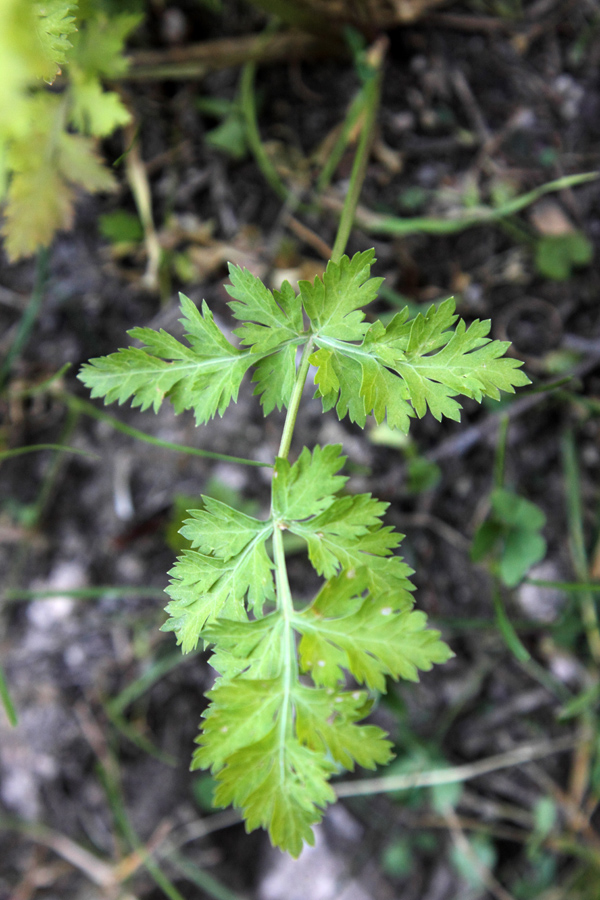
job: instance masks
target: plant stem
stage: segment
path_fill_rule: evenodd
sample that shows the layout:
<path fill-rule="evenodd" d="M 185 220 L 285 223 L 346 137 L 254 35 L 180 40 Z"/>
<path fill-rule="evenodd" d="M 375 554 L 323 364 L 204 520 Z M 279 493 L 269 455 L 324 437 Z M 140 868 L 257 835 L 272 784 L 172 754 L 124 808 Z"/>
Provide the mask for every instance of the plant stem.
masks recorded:
<path fill-rule="evenodd" d="M 0 462 L 9 459 L 22 455 L 34 452 L 38 452 L 46 450 L 51 450 L 59 452 L 71 453 L 97 459 L 99 458 L 97 454 L 91 452 L 61 444 L 36 444 L 34 445 L 21 447 L 10 450 L 0 452 Z"/>
<path fill-rule="evenodd" d="M 364 180 L 376 117 L 379 106 L 383 58 L 386 45 L 385 39 L 380 39 L 371 47 L 367 59 L 373 70 L 371 78 L 365 89 L 365 114 L 358 146 L 351 175 L 349 188 L 345 200 L 331 257 L 331 262 L 338 263 L 344 252 L 352 228 L 354 216 Z M 310 338 L 304 348 L 282 435 L 278 456 L 287 458 L 304 386 L 309 368 L 309 358 L 314 344 Z"/>
<path fill-rule="evenodd" d="M 18 723 L 18 719 L 15 707 L 11 698 L 2 667 L 0 665 L 0 700 L 6 714 L 6 716 L 11 726 L 15 727 Z"/>
<path fill-rule="evenodd" d="M 93 404 L 64 390 L 56 395 L 71 409 L 107 424 L 116 430 L 129 436 L 155 446 L 173 451 L 211 459 L 215 459 L 242 465 L 261 467 L 272 467 L 272 464 L 260 461 L 251 460 L 179 444 L 157 438 L 126 424 L 115 417 L 98 408 Z"/>
<path fill-rule="evenodd" d="M 2 597 L 3 601 L 12 603 L 16 602 L 67 596 L 77 600 L 100 599 L 107 595 L 116 597 L 141 596 L 148 598 L 164 599 L 164 589 L 149 585 L 112 585 L 108 584 L 91 587 L 75 589 L 47 589 L 43 588 L 34 590 L 14 588 L 6 591 Z"/>
<path fill-rule="evenodd" d="M 496 578 L 493 589 L 493 599 L 497 626 L 507 646 L 519 662 L 524 663 L 530 660 L 531 656 L 519 638 L 508 616 L 502 599 L 500 586 Z"/>
<path fill-rule="evenodd" d="M 284 699 L 279 715 L 280 743 L 281 752 L 280 767 L 285 768 L 284 750 L 287 734 L 292 725 L 292 704 L 291 695 L 292 687 L 298 676 L 298 663 L 292 619 L 294 608 L 287 571 L 283 538 L 282 523 L 274 519 L 273 544 L 273 554 L 276 578 L 277 606 L 285 622 L 285 635 L 283 639 L 286 643 L 282 676 Z M 331 259 L 338 264 L 346 247 L 364 178 L 380 91 L 380 63 L 383 55 L 380 49 L 374 60 L 380 62 L 367 88 L 368 93 L 365 99 L 365 116 L 348 192 L 339 224 L 337 236 Z M 313 337 L 309 336 L 304 346 L 282 433 L 278 456 L 284 459 L 288 457 L 299 408 L 310 365 L 310 358 L 314 345 Z M 245 74 L 249 71 L 252 64 L 248 64 Z"/>
<path fill-rule="evenodd" d="M 5 359 L 0 368 L 0 389 L 7 379 L 13 364 L 26 346 L 40 311 L 47 283 L 50 254 L 50 250 L 43 246 L 38 252 L 34 287 L 28 304 L 19 323 L 15 339 L 7 354 Z"/>
<path fill-rule="evenodd" d="M 282 529 L 276 521 L 273 533 L 273 554 L 275 566 L 277 595 L 277 606 L 285 623 L 285 631 L 283 640 L 286 644 L 283 655 L 283 671 L 281 676 L 284 693 L 283 701 L 278 717 L 278 725 L 280 737 L 280 753 L 283 754 L 286 742 L 292 723 L 291 695 L 294 682 L 298 680 L 298 661 L 296 652 L 295 635 L 292 620 L 294 609 L 287 571 Z M 285 761 L 282 754 L 280 760 L 280 767 L 285 770 Z"/>
<path fill-rule="evenodd" d="M 591 181 L 599 177 L 597 171 L 567 176 L 547 183 L 496 208 L 485 206 L 464 213 L 456 218 L 447 218 L 430 216 L 402 218 L 361 209 L 357 218 L 357 224 L 368 233 L 377 235 L 404 236 L 421 233 L 438 235 L 455 234 L 478 225 L 495 223 L 527 207 L 546 194 Z M 336 199 L 329 197 L 326 201 L 328 207 L 333 208 L 337 207 Z"/>
<path fill-rule="evenodd" d="M 313 341 L 311 336 L 304 347 L 289 407 L 287 413 L 279 449 L 278 454 L 279 457 L 286 459 L 289 453 L 293 432 L 303 391 L 309 368 L 309 358 L 313 349 Z"/>
<path fill-rule="evenodd" d="M 379 107 L 382 76 L 382 66 L 385 48 L 385 39 L 380 39 L 371 47 L 367 59 L 373 70 L 371 77 L 365 88 L 365 111 L 362 129 L 350 179 L 350 183 L 341 214 L 338 230 L 331 257 L 333 262 L 338 263 L 344 253 L 353 225 L 355 213 L 365 176 L 370 150 L 374 135 L 376 117 Z"/>
<path fill-rule="evenodd" d="M 564 435 L 562 443 L 563 468 L 564 472 L 570 551 L 575 575 L 580 582 L 588 582 L 590 577 L 583 526 L 583 516 L 580 473 L 573 431 L 569 428 Z M 600 664 L 600 626 L 593 596 L 587 592 L 582 592 L 580 598 L 581 616 L 590 653 L 596 667 Z"/>
<path fill-rule="evenodd" d="M 243 68 L 240 84 L 240 102 L 246 130 L 246 140 L 265 179 L 276 194 L 283 200 L 287 200 L 289 191 L 279 176 L 261 141 L 257 115 L 254 82 L 256 70 L 256 62 L 250 59 Z M 266 43 L 272 35 L 273 27 L 269 25 L 261 39 Z"/>
<path fill-rule="evenodd" d="M 267 41 L 264 34 L 242 35 L 230 38 L 221 38 L 157 50 L 139 50 L 128 54 L 129 68 L 122 80 L 129 81 L 181 80 L 203 79 L 211 72 L 242 66 L 250 60 L 262 66 L 300 61 L 306 61 L 324 57 L 347 58 L 347 52 L 343 41 L 332 37 L 297 31 L 285 30 L 276 34 L 270 33 Z"/>

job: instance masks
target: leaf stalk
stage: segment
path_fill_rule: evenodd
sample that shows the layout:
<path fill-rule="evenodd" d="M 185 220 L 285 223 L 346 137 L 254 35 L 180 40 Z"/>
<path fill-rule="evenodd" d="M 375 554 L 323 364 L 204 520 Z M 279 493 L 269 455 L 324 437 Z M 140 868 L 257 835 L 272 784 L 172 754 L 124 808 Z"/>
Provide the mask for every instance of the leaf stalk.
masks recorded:
<path fill-rule="evenodd" d="M 298 369 L 292 395 L 286 416 L 279 449 L 278 456 L 285 459 L 288 457 L 292 438 L 305 383 L 307 377 L 310 364 L 309 358 L 312 353 L 314 345 L 312 336 L 304 346 L 300 363 Z"/>
<path fill-rule="evenodd" d="M 354 161 L 349 185 L 341 215 L 338 230 L 330 259 L 337 264 L 344 253 L 354 222 L 354 218 L 365 176 L 370 152 L 374 136 L 376 119 L 379 107 L 382 77 L 382 69 L 387 39 L 381 38 L 373 44 L 366 59 L 372 68 L 372 74 L 365 88 L 365 107 L 363 125 Z"/>

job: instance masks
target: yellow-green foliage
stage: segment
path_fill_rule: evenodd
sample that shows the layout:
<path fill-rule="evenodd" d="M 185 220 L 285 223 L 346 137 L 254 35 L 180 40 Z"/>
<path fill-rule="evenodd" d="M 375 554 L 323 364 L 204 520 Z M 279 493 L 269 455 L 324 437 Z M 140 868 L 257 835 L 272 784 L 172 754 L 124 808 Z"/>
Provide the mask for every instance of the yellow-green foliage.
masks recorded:
<path fill-rule="evenodd" d="M 0 202 L 4 202 L 2 234 L 10 261 L 33 254 L 39 246 L 48 246 L 57 230 L 71 227 L 77 187 L 92 191 L 110 191 L 114 185 L 114 177 L 103 165 L 96 148 L 97 138 L 105 136 L 129 121 L 130 116 L 117 93 L 103 88 L 101 79 L 121 76 L 126 71 L 127 63 L 122 52 L 125 39 L 139 21 L 136 16 L 125 14 L 107 17 L 99 2 L 83 4 L 66 0 L 0 0 L 0 160 Z"/>
<path fill-rule="evenodd" d="M 258 519 L 211 497 L 203 497 L 203 508 L 191 510 L 180 533 L 191 544 L 172 567 L 165 630 L 174 632 L 185 653 L 203 641 L 214 646 L 211 663 L 218 673 L 191 767 L 210 768 L 217 781 L 215 804 L 241 807 L 248 830 L 266 827 L 273 843 L 297 857 L 335 794 L 327 780 L 340 768 L 375 767 L 389 761 L 392 747 L 380 727 L 361 723 L 371 709 L 374 691 L 385 692 L 387 679 L 412 679 L 453 655 L 421 611 L 413 611 L 409 568 L 395 552 L 402 537 L 382 521 L 387 505 L 368 494 L 346 494 L 341 445 L 305 448 L 292 464 L 283 440 L 274 467 L 269 519 Z M 241 323 L 234 333 L 242 346 L 234 346 L 219 329 L 206 303 L 199 309 L 181 294 L 185 344 L 162 329 L 134 328 L 129 335 L 144 344 L 91 360 L 78 375 L 94 396 L 157 411 L 167 398 L 178 412 L 193 408 L 198 423 L 206 423 L 236 401 L 243 378 L 250 367 L 265 414 L 284 407 L 293 422 L 310 364 L 319 367 L 315 380 L 323 406 L 363 427 L 369 414 L 407 433 L 411 418 L 430 411 L 438 418 L 459 419 L 459 394 L 479 401 L 528 383 L 518 361 L 504 356 L 509 344 L 488 338 L 490 322 L 458 323 L 452 299 L 409 321 L 408 308 L 386 324 L 368 321 L 363 307 L 375 301 L 381 278 L 370 278 L 374 250 L 330 261 L 322 278 L 299 282 L 299 294 L 286 282 L 274 293 L 246 269 L 230 266 L 231 313 Z M 283 533 L 304 541 L 311 565 L 325 583 L 311 602 L 293 600 L 286 567 Z M 348 675 L 360 686 L 347 690 Z M 303 361 L 297 369 L 296 356 L 301 346 Z"/>

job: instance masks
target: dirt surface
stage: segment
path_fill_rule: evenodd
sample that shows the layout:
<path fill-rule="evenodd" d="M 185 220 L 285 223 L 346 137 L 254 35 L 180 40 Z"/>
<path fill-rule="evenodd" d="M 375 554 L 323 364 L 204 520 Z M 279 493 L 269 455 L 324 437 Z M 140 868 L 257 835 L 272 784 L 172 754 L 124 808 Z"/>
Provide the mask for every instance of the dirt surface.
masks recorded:
<path fill-rule="evenodd" d="M 492 578 L 468 556 L 474 532 L 488 513 L 502 412 L 508 419 L 505 483 L 546 513 L 547 556 L 530 575 L 553 582 L 588 579 L 577 559 L 568 499 L 574 492 L 565 463 L 573 434 L 581 488 L 583 537 L 593 577 L 599 466 L 600 268 L 592 261 L 558 282 L 540 270 L 535 251 L 543 235 L 580 232 L 600 251 L 600 181 L 561 191 L 503 221 L 449 234 L 415 234 L 401 238 L 354 229 L 349 252 L 376 246 L 376 274 L 411 303 L 425 305 L 454 293 L 464 319 L 492 318 L 494 338 L 509 339 L 535 385 L 562 384 L 503 405 L 466 403 L 462 423 L 418 421 L 411 432 L 411 451 L 440 467 L 437 483 L 421 491 L 411 489 L 407 452 L 371 423 L 365 432 L 322 411 L 307 390 L 294 445 L 342 441 L 349 460 L 349 491 L 369 491 L 389 503 L 389 522 L 406 534 L 402 553 L 415 570 L 417 604 L 443 632 L 456 656 L 413 684 L 392 684 L 373 715 L 397 744 L 393 773 L 473 763 L 524 745 L 547 748 L 536 762 L 502 768 L 468 781 L 457 792 L 416 791 L 344 800 L 327 812 L 314 847 L 294 863 L 271 849 L 263 832 L 246 835 L 234 813 L 210 810 L 204 776 L 187 771 L 211 670 L 200 654 L 180 662 L 172 636 L 159 632 L 178 516 L 204 492 L 267 512 L 269 489 L 266 471 L 188 456 L 137 441 L 68 400 L 87 397 L 75 375 L 83 362 L 127 345 L 126 330 L 135 326 L 178 328 L 177 291 L 208 302 L 222 328 L 233 328 L 223 286 L 228 258 L 275 282 L 322 270 L 317 238 L 331 245 L 337 228 L 334 213 L 296 210 L 273 195 L 249 153 L 236 160 L 205 140 L 217 122 L 198 110 L 199 98 L 236 99 L 240 69 L 229 67 L 198 80 L 132 81 L 123 85 L 135 114 L 159 238 L 169 255 L 158 290 L 147 283 L 144 245 L 116 249 L 99 231 L 98 216 L 119 209 L 136 210 L 123 170 L 118 195 L 81 199 L 76 227 L 52 245 L 39 315 L 0 397 L 5 448 L 61 443 L 83 453 L 36 452 L 3 461 L 0 470 L 0 561 L 5 589 L 1 660 L 20 723 L 13 729 L 0 711 L 0 898 L 62 900 L 120 897 L 159 900 L 171 890 L 131 852 L 132 832 L 153 851 L 161 872 L 185 898 L 468 900 L 479 898 L 595 898 L 600 893 L 599 846 L 593 815 L 598 776 L 585 745 L 576 741 L 580 719 L 558 719 L 563 703 L 595 683 L 576 595 L 528 584 L 501 593 L 530 661 L 518 660 L 495 623 Z M 449 5 L 414 24 L 390 30 L 378 132 L 360 203 L 370 211 L 395 216 L 425 215 L 449 221 L 474 204 L 491 207 L 494 196 L 524 193 L 563 175 L 596 170 L 600 161 L 600 19 L 592 2 L 481 3 Z M 258 67 L 260 136 L 292 193 L 307 193 L 318 172 L 318 149 L 344 117 L 359 84 L 351 62 L 335 58 Z M 108 408 L 118 420 L 163 440 L 268 462 L 277 450 L 283 417 L 275 413 L 266 422 L 247 382 L 235 407 L 199 431 L 191 416 Z M 175 26 L 183 44 L 259 31 L 261 16 L 233 3 L 221 15 L 184 1 L 156 5 L 134 41 L 138 49 L 167 49 Z M 1 354 L 8 354 L 37 278 L 33 261 L 10 266 L 0 258 Z M 301 556 L 292 558 L 291 578 L 298 595 L 309 596 L 315 583 Z M 331 189 L 342 196 L 352 166 L 350 153 L 337 168 Z M 109 161 L 123 153 L 124 138 L 116 135 L 103 148 Z M 388 293 L 372 312 L 384 316 L 397 308 Z M 145 675 L 149 680 L 129 699 L 121 693 Z M 551 753 L 555 739 L 572 739 L 572 748 Z M 67 363 L 69 369 L 35 392 Z M 555 815 L 546 829 L 543 808 Z"/>

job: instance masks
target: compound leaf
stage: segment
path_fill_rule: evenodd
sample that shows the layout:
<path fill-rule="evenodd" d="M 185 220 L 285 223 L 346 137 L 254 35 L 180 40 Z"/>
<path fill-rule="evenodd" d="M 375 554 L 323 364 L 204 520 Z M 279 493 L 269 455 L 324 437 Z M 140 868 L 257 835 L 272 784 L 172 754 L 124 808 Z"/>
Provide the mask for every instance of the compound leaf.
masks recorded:
<path fill-rule="evenodd" d="M 514 387 L 528 384 L 529 380 L 520 369 L 522 362 L 503 356 L 510 344 L 489 339 L 490 322 L 475 320 L 469 327 L 461 320 L 451 329 L 456 319 L 454 299 L 450 298 L 438 307 L 432 306 L 425 316 L 420 314 L 410 322 L 406 320 L 406 311 L 395 316 L 387 326 L 378 321 L 369 327 L 360 346 L 318 333 L 314 339 L 319 348 L 311 357 L 311 362 L 318 367 L 315 379 L 325 410 L 335 407 L 340 418 L 347 415 L 363 427 L 368 413 L 372 412 L 379 424 L 386 417 L 390 426 L 408 432 L 410 416 L 422 416 L 429 410 L 439 421 L 443 416 L 459 421 L 461 407 L 455 397 L 460 394 L 480 401 L 485 396 L 499 400 L 500 390 L 514 392 Z"/>
<path fill-rule="evenodd" d="M 361 573 L 350 579 L 347 573 L 342 573 L 325 585 L 313 603 L 295 618 L 295 625 L 303 634 L 299 649 L 303 670 L 309 671 L 316 684 L 334 688 L 345 679 L 343 670 L 350 671 L 359 683 L 365 683 L 372 689 L 385 691 L 385 676 L 418 681 L 418 670 L 429 671 L 433 664 L 446 661 L 453 654 L 439 638 L 439 632 L 426 629 L 426 615 L 421 612 L 395 608 L 394 595 L 362 596 L 365 580 Z"/>
<path fill-rule="evenodd" d="M 295 464 L 282 457 L 275 460 L 270 520 L 261 521 L 208 497 L 202 510 L 192 510 L 180 533 L 193 544 L 172 568 L 166 631 L 174 631 L 185 652 L 202 639 L 214 646 L 211 662 L 219 674 L 210 698 L 192 767 L 211 767 L 217 781 L 216 803 L 242 808 L 248 830 L 264 826 L 274 844 L 297 856 L 334 795 L 327 778 L 340 766 L 373 768 L 390 760 L 390 744 L 382 730 L 359 722 L 371 711 L 367 690 L 340 690 L 349 677 L 373 690 L 385 691 L 387 677 L 412 680 L 452 655 L 437 631 L 427 630 L 425 614 L 413 610 L 409 567 L 394 553 L 402 537 L 382 522 L 387 505 L 366 494 L 340 496 L 347 479 L 340 472 L 345 460 L 338 445 L 303 449 Z M 364 426 L 368 414 L 406 432 L 414 415 L 459 418 L 458 394 L 480 399 L 528 382 L 516 361 L 503 358 L 507 344 L 490 340 L 488 322 L 457 323 L 453 299 L 410 321 L 406 310 L 386 325 L 365 323 L 364 306 L 375 298 L 380 279 L 369 279 L 373 250 L 329 264 L 322 279 L 300 283 L 299 297 L 286 282 L 280 292 L 271 292 L 250 272 L 231 266 L 232 313 L 243 324 L 235 331 L 244 349 L 236 349 L 218 329 L 205 303 L 201 312 L 182 296 L 187 345 L 163 331 L 136 329 L 130 334 L 144 343 L 143 348 L 129 348 L 85 367 L 80 376 L 96 396 L 156 409 L 167 395 L 178 410 L 194 408 L 198 422 L 207 420 L 236 399 L 243 373 L 253 364 L 255 389 L 266 413 L 289 404 L 296 385 L 296 350 L 309 341 L 318 394 L 324 406 Z M 288 531 L 306 541 L 311 565 L 327 580 L 313 602 L 299 611 L 291 597 L 280 531 Z M 267 552 L 266 541 L 274 537 L 274 564 Z M 310 317 L 310 331 L 304 331 L 303 311 Z"/>
<path fill-rule="evenodd" d="M 337 474 L 345 462 L 345 457 L 341 456 L 341 445 L 328 445 L 324 447 L 316 446 L 312 452 L 305 447 L 297 461 L 291 466 L 288 460 L 278 457 L 276 461 L 272 487 L 273 493 L 273 504 L 275 515 L 285 522 L 304 519 L 324 510 L 334 502 L 334 494 L 338 492 L 347 481 L 347 477 Z"/>
<path fill-rule="evenodd" d="M 276 352 L 269 355 L 259 361 L 256 365 L 252 380 L 257 383 L 254 394 L 259 395 L 265 416 L 271 413 L 274 408 L 288 408 L 296 377 L 296 345 L 289 343 Z"/>
<path fill-rule="evenodd" d="M 381 516 L 388 505 L 372 498 L 368 493 L 349 497 L 337 498 L 326 510 L 318 515 L 301 522 L 295 521 L 289 523 L 288 528 L 307 542 L 310 561 L 319 574 L 331 579 L 342 570 L 354 571 L 364 567 L 367 574 L 367 584 L 372 593 L 393 592 L 397 603 L 412 607 L 411 585 L 407 578 L 413 571 L 397 556 L 391 556 L 403 537 L 388 526 L 383 526 Z"/>
<path fill-rule="evenodd" d="M 303 329 L 302 310 L 300 301 L 287 281 L 283 284 L 281 291 L 273 293 L 255 276 L 246 269 L 231 265 L 229 266 L 231 286 L 226 286 L 227 291 L 234 300 L 229 304 L 235 317 L 245 323 L 235 332 L 244 346 L 251 346 L 256 353 L 264 354 L 272 351 L 286 341 L 294 341 Z"/>
<path fill-rule="evenodd" d="M 300 294 L 304 308 L 310 319 L 313 331 L 321 336 L 351 341 L 362 339 L 368 327 L 364 321 L 365 315 L 363 307 L 374 300 L 383 278 L 370 278 L 370 270 L 374 260 L 374 249 L 355 254 L 350 260 L 346 255 L 342 257 L 339 264 L 329 260 L 323 277 L 315 277 L 314 282 L 299 281 Z"/>
<path fill-rule="evenodd" d="M 222 415 L 231 401 L 236 402 L 241 382 L 254 357 L 248 352 L 241 352 L 230 344 L 215 323 L 212 314 L 203 301 L 202 314 L 186 296 L 180 295 L 183 316 L 182 322 L 188 329 L 189 348 L 164 331 L 157 332 L 147 328 L 136 328 L 129 332 L 131 336 L 144 342 L 145 347 L 123 349 L 107 356 L 94 359 L 82 367 L 79 377 L 90 390 L 92 397 L 105 397 L 105 403 L 117 401 L 121 404 L 132 397 L 132 406 L 139 406 L 143 410 L 151 406 L 157 411 L 166 395 L 172 401 L 176 412 L 193 409 L 198 424 L 208 421 L 218 413 Z"/>
<path fill-rule="evenodd" d="M 264 602 L 274 598 L 272 564 L 266 551 L 265 542 L 273 529 L 266 523 L 261 531 L 255 533 L 239 553 L 226 559 L 189 550 L 180 556 L 169 573 L 173 580 L 165 591 L 172 599 L 165 609 L 171 618 L 161 627 L 165 631 L 174 631 L 184 653 L 196 648 L 206 624 L 220 617 L 242 620 L 247 619 L 246 604 L 261 616 Z"/>
<path fill-rule="evenodd" d="M 336 692 L 312 688 L 299 684 L 295 689 L 293 695 L 296 717 L 296 727 L 299 739 L 307 746 L 330 754 L 337 763 L 352 772 L 355 763 L 365 768 L 373 769 L 378 765 L 385 765 L 391 759 L 391 744 L 386 738 L 385 732 L 373 725 L 356 725 L 357 720 L 364 719 L 371 709 L 366 691 Z"/>
<path fill-rule="evenodd" d="M 375 327 L 366 335 L 363 347 L 378 359 L 380 363 L 393 370 L 404 380 L 412 406 L 421 418 L 429 408 L 437 420 L 445 416 L 457 420 L 460 416 L 460 405 L 452 398 L 459 394 L 481 400 L 484 395 L 499 399 L 499 389 L 514 393 L 514 387 L 529 383 L 528 378 L 517 369 L 523 364 L 519 361 L 502 357 L 510 344 L 489 339 L 490 322 L 475 320 L 468 328 L 461 319 L 453 331 L 449 329 L 456 319 L 454 299 L 450 298 L 438 307 L 431 307 L 425 316 L 420 315 L 407 324 L 395 317 L 384 331 Z"/>
<path fill-rule="evenodd" d="M 204 509 L 187 511 L 192 518 L 186 520 L 179 533 L 187 540 L 191 542 L 193 548 L 205 553 L 210 553 L 225 560 L 237 555 L 258 535 L 271 531 L 270 524 L 243 513 L 214 498 L 203 496 Z"/>
<path fill-rule="evenodd" d="M 90 34 L 90 45 L 100 65 L 98 72 L 80 67 L 81 36 L 93 27 L 74 1 L 57 0 L 2 0 L 0 12 L 0 82 L 3 86 L 0 101 L 0 142 L 3 148 L 0 170 L 0 195 L 6 194 L 6 207 L 2 232 L 5 236 L 7 253 L 11 261 L 33 254 L 40 246 L 48 246 L 56 232 L 72 226 L 77 187 L 88 191 L 113 190 L 116 181 L 98 157 L 95 144 L 80 134 L 72 134 L 66 127 L 71 124 L 100 137 L 129 120 L 129 115 L 116 93 L 102 91 L 97 74 L 122 75 L 127 65 L 120 40 L 112 55 L 106 44 L 99 43 L 95 34 Z M 52 83 L 64 64 L 69 66 L 69 80 L 61 93 L 49 93 L 41 81 Z M 121 19 L 126 18 L 131 26 L 131 17 L 100 17 L 103 29 L 123 31 Z"/>
<path fill-rule="evenodd" d="M 218 781 L 214 800 L 219 805 L 225 806 L 231 803 L 242 808 L 248 831 L 261 827 L 268 829 L 273 844 L 297 857 L 301 851 L 303 842 L 314 843 L 311 826 L 321 820 L 323 807 L 336 797 L 327 781 L 335 767 L 322 753 L 303 745 L 294 733 L 290 693 L 283 678 L 266 681 L 242 678 L 221 682 L 209 694 L 211 705 L 206 713 L 204 727 L 198 738 L 200 748 L 194 753 L 193 768 L 210 766 Z"/>

